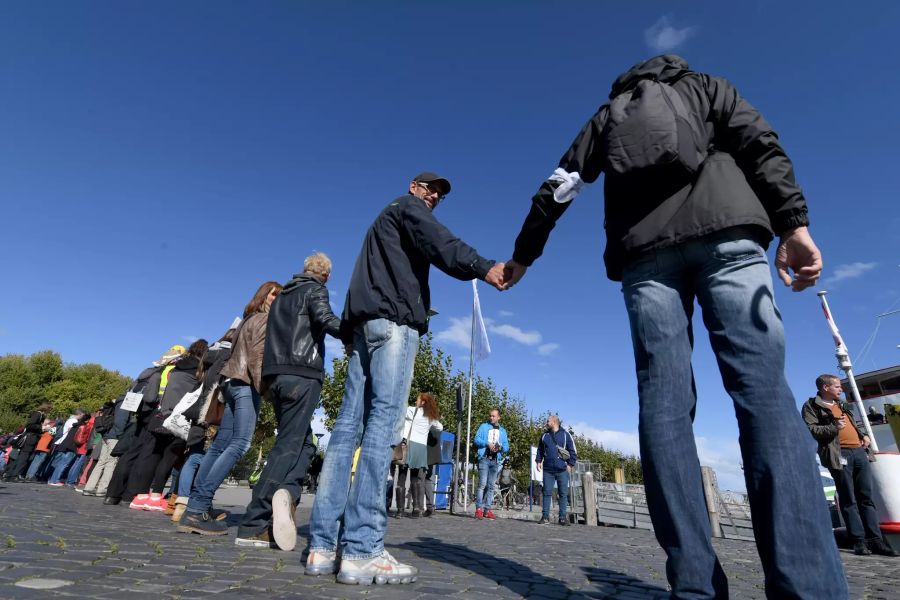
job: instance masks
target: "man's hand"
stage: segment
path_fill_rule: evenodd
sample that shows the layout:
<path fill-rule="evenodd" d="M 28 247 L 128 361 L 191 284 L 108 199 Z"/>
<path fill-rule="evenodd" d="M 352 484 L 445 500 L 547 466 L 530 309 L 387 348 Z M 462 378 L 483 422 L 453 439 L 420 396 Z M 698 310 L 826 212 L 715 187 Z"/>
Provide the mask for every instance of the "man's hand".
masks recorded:
<path fill-rule="evenodd" d="M 819 250 L 813 241 L 806 226 L 790 230 L 782 234 L 775 256 L 775 265 L 780 278 L 786 286 L 790 286 L 794 291 L 799 292 L 815 284 L 822 272 L 822 258 Z M 789 271 L 789 269 L 793 271 L 793 279 Z"/>
<path fill-rule="evenodd" d="M 863 437 L 863 444 L 865 448 L 869 448 L 871 442 L 869 437 L 867 435 Z"/>
<path fill-rule="evenodd" d="M 566 465 L 567 471 L 567 472 L 571 473 L 572 471 L 572 466 L 568 464 Z"/>
<path fill-rule="evenodd" d="M 506 266 L 505 263 L 498 262 L 489 270 L 485 277 L 484 281 L 500 291 L 504 290 Z"/>
<path fill-rule="evenodd" d="M 540 472 L 542 471 L 542 463 L 538 462 L 536 464 L 537 471 Z"/>
<path fill-rule="evenodd" d="M 504 290 L 509 289 L 515 285 L 525 274 L 528 267 L 525 266 L 518 263 L 514 260 L 511 259 L 505 263 L 504 276 Z"/>
<path fill-rule="evenodd" d="M 841 418 L 836 421 L 838 429 L 840 430 L 844 428 L 846 425 L 845 421 L 845 417 L 842 416 Z"/>
<path fill-rule="evenodd" d="M 344 350 L 346 357 L 350 358 L 352 356 L 353 352 L 353 343 L 349 343 L 344 345 Z"/>

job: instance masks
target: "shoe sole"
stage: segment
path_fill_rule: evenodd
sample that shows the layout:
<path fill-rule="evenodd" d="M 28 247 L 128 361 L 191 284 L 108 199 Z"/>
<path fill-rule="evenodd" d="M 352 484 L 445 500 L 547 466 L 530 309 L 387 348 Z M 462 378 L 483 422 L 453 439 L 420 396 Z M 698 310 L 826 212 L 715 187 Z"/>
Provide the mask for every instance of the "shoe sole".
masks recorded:
<path fill-rule="evenodd" d="M 271 543 L 260 540 L 257 540 L 240 538 L 235 538 L 235 545 L 240 547 L 261 548 L 271 548 Z"/>
<path fill-rule="evenodd" d="M 333 575 L 336 571 L 336 565 L 333 563 L 329 564 L 325 564 L 312 566 L 306 566 L 304 571 L 305 575 L 310 576 Z"/>
<path fill-rule="evenodd" d="M 223 531 L 210 531 L 186 525 L 180 525 L 177 527 L 177 531 L 185 533 L 195 533 L 200 535 L 213 536 L 220 536 L 229 534 L 227 530 Z"/>
<path fill-rule="evenodd" d="M 414 583 L 417 579 L 417 575 L 403 576 L 371 575 L 360 576 L 350 575 L 339 571 L 336 579 L 338 583 L 353 585 L 380 585 L 389 584 L 393 585 Z"/>
<path fill-rule="evenodd" d="M 283 489 L 279 489 L 274 494 L 272 499 L 273 519 L 272 532 L 274 540 L 278 547 L 284 551 L 292 551 L 296 545 L 297 533 L 296 525 L 294 519 L 294 507 L 293 500 L 289 492 Z"/>

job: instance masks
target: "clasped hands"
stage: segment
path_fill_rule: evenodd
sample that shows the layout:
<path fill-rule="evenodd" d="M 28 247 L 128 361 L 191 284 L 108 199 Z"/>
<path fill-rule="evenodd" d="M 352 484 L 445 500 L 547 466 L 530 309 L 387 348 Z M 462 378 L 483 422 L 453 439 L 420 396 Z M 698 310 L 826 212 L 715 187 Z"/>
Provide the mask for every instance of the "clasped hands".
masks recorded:
<path fill-rule="evenodd" d="M 509 289 L 515 285 L 525 274 L 527 267 L 511 259 L 505 262 L 498 262 L 491 268 L 485 277 L 485 282 L 491 285 L 501 292 Z"/>

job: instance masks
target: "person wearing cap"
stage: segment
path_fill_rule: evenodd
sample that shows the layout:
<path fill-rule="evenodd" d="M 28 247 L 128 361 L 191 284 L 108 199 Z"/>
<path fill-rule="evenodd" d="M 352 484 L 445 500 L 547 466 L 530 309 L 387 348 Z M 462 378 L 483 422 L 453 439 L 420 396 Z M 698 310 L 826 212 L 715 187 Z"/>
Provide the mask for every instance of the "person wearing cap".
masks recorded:
<path fill-rule="evenodd" d="M 408 193 L 391 201 L 376 218 L 367 233 L 353 272 L 344 305 L 340 331 L 350 359 L 342 404 L 328 446 L 310 521 L 310 550 L 306 565 L 307 575 L 331 574 L 338 570 L 337 550 L 340 543 L 342 549 L 337 581 L 348 584 L 405 583 L 416 581 L 417 568 L 397 562 L 384 548 L 386 521 L 385 485 L 393 446 L 401 441 L 402 415 L 408 401 L 419 337 L 427 332 L 430 295 L 428 280 L 431 265 L 460 280 L 482 279 L 500 290 L 504 265 L 484 258 L 435 219 L 433 211 L 452 189 L 449 180 L 432 172 L 422 172 L 409 183 Z M 355 448 L 362 448 L 352 484 L 349 476 Z"/>

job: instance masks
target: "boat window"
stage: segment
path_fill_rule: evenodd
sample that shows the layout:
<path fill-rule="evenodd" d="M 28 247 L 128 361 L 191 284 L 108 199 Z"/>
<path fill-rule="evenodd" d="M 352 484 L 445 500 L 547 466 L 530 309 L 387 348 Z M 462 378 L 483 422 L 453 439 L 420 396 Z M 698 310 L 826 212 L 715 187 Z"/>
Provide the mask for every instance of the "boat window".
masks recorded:
<path fill-rule="evenodd" d="M 882 381 L 881 386 L 883 390 L 883 395 L 900 393 L 900 376 L 896 376 Z"/>
<path fill-rule="evenodd" d="M 882 395 L 883 393 L 877 381 L 875 382 L 870 382 L 861 384 L 857 382 L 857 384 L 861 399 L 865 399 Z M 853 399 L 848 385 L 844 385 L 844 389 L 845 395 L 848 401 Z"/>

